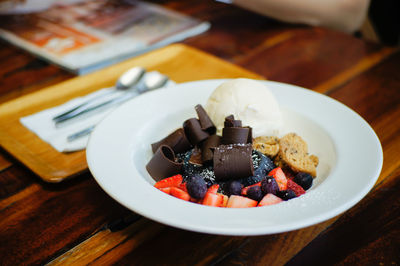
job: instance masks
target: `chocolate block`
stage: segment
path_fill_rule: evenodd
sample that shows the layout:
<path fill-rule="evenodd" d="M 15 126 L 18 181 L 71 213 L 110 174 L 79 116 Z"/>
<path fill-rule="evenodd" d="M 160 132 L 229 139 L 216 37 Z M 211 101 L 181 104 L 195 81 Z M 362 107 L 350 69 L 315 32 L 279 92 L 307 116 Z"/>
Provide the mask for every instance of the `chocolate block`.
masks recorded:
<path fill-rule="evenodd" d="M 172 150 L 176 153 L 181 153 L 186 151 L 190 149 L 191 145 L 185 134 L 183 128 L 179 128 L 161 140 L 155 143 L 151 144 L 153 153 L 155 153 L 158 148 L 162 145 L 166 145 L 172 148 Z"/>
<path fill-rule="evenodd" d="M 230 180 L 248 177 L 254 175 L 254 171 L 252 159 L 252 144 L 233 144 L 231 145 L 221 145 L 215 148 L 213 160 L 215 177 L 217 181 L 221 181 Z"/>
<path fill-rule="evenodd" d="M 203 130 L 198 119 L 194 118 L 193 118 L 186 120 L 183 124 L 184 131 L 190 143 L 194 146 L 196 145 L 207 138 L 210 134 L 206 131 Z"/>
<path fill-rule="evenodd" d="M 222 131 L 222 144 L 244 144 L 248 143 L 249 140 L 250 130 L 248 127 L 224 127 Z"/>
<path fill-rule="evenodd" d="M 233 115 L 230 115 L 226 117 L 224 123 L 224 127 L 242 127 L 242 121 L 240 120 L 235 120 Z"/>
<path fill-rule="evenodd" d="M 204 141 L 201 148 L 202 154 L 202 161 L 204 162 L 208 162 L 212 160 L 213 158 L 213 151 L 212 149 L 217 147 L 219 146 L 221 141 L 221 137 L 217 135 L 211 135 Z"/>
<path fill-rule="evenodd" d="M 208 115 L 204 108 L 199 104 L 195 106 L 196 114 L 197 112 L 198 117 L 202 130 L 206 131 L 211 135 L 216 133 L 216 127 L 209 116 Z"/>
<path fill-rule="evenodd" d="M 183 162 L 177 162 L 175 154 L 171 147 L 165 145 L 161 145 L 157 150 L 151 159 L 146 166 L 148 173 L 152 176 L 155 181 L 159 181 L 163 179 L 180 173 L 182 168 Z"/>
<path fill-rule="evenodd" d="M 199 166 L 202 166 L 203 162 L 202 157 L 202 153 L 200 149 L 196 146 L 197 147 L 193 148 L 192 153 L 189 159 L 189 163 Z"/>

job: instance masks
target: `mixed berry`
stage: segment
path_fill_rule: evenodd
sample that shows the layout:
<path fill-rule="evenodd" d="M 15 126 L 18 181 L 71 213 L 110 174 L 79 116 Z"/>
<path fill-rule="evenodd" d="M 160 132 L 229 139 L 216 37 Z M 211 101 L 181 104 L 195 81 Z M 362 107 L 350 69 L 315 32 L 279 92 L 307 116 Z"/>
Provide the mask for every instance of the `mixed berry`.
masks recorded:
<path fill-rule="evenodd" d="M 273 157 L 254 149 L 251 127 L 242 126 L 241 120 L 235 120 L 233 115 L 226 117 L 222 136 L 217 135 L 214 124 L 201 106 L 197 105 L 196 110 L 200 119 L 192 118 L 187 120 L 183 123 L 183 127 L 178 129 L 160 141 L 152 144 L 152 148 L 154 153 L 153 157 L 146 166 L 149 173 L 156 181 L 154 186 L 165 193 L 183 200 L 208 206 L 234 208 L 243 208 L 272 205 L 301 196 L 312 186 L 314 176 L 307 172 L 297 171 L 283 160 L 276 160 L 286 155 L 275 156 L 275 165 Z"/>
<path fill-rule="evenodd" d="M 251 185 L 245 186 L 239 181 L 235 180 L 224 183 L 215 183 L 208 186 L 203 177 L 199 175 L 195 175 L 185 178 L 180 174 L 169 177 L 157 182 L 154 186 L 165 193 L 183 200 L 205 205 L 217 207 L 241 208 L 272 205 L 298 197 L 306 192 L 302 185 L 295 182 L 297 179 L 306 184 L 307 190 L 313 179 L 312 176 L 306 173 L 299 173 L 293 177 L 287 177 L 281 167 L 277 167 L 272 170 L 258 182 Z"/>

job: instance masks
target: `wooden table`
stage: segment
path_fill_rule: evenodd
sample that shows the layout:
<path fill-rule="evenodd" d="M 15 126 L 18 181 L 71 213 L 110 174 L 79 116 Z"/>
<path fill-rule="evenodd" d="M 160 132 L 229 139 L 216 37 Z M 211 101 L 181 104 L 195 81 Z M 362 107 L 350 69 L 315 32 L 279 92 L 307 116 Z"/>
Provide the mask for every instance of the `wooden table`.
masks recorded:
<path fill-rule="evenodd" d="M 100 188 L 88 171 L 70 180 L 56 184 L 45 183 L 4 150 L 0 152 L 0 265 L 86 263 L 133 265 L 143 264 L 156 265 L 160 264 L 173 265 L 212 264 L 222 265 L 241 264 L 247 265 L 316 264 L 399 265 L 400 258 L 400 54 L 398 49 L 368 42 L 342 33 L 320 28 L 283 24 L 234 7 L 212 1 L 172 1 L 154 1 L 155 2 L 212 23 L 212 28 L 206 33 L 183 42 L 192 46 L 250 70 L 271 80 L 299 85 L 328 95 L 342 102 L 363 116 L 376 132 L 382 143 L 384 155 L 383 169 L 375 186 L 362 201 L 345 213 L 322 223 L 299 230 L 279 234 L 253 237 L 241 237 L 219 236 L 190 232 L 169 227 L 136 215 L 113 200 Z M 66 72 L 4 42 L 0 42 L 0 102 L 4 102 L 71 78 L 72 74 Z"/>

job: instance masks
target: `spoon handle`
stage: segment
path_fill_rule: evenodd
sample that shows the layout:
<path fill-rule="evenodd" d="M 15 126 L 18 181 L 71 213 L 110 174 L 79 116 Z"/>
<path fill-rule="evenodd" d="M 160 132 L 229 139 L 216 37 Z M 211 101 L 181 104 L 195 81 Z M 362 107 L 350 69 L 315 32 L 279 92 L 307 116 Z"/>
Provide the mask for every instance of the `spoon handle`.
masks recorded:
<path fill-rule="evenodd" d="M 71 109 L 60 114 L 56 116 L 52 119 L 56 124 L 61 121 L 71 116 L 74 114 L 78 113 L 85 108 L 90 108 L 89 105 L 94 104 L 106 96 L 126 90 L 138 85 L 139 81 L 141 81 L 146 71 L 143 67 L 135 67 L 131 68 L 124 72 L 120 77 L 116 83 L 114 89 L 106 91 L 93 97 L 90 99 L 76 106 Z"/>
<path fill-rule="evenodd" d="M 89 115 L 93 115 L 102 111 L 106 110 L 115 105 L 126 101 L 140 94 L 138 91 L 132 91 L 121 96 L 90 106 L 83 106 L 83 107 L 73 111 L 60 118 L 55 121 L 55 124 L 57 127 L 73 119 L 80 118 L 84 116 L 86 117 Z"/>
<path fill-rule="evenodd" d="M 105 91 L 105 92 L 94 97 L 66 111 L 52 118 L 53 121 L 56 122 L 60 121 L 64 118 L 68 116 L 81 110 L 86 107 L 90 104 L 99 100 L 100 99 L 112 94 L 116 92 L 115 90 L 108 90 L 110 91 Z"/>

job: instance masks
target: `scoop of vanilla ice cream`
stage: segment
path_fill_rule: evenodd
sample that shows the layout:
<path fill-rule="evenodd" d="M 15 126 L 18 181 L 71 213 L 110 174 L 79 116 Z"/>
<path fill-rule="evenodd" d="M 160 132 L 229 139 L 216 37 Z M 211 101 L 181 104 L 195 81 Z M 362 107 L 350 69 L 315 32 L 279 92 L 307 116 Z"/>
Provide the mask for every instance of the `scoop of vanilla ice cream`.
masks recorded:
<path fill-rule="evenodd" d="M 205 109 L 217 128 L 217 133 L 221 135 L 224 125 L 225 117 L 233 114 L 236 120 L 242 120 L 242 125 L 252 127 L 253 137 L 264 136 L 277 136 L 283 124 L 282 116 L 278 102 L 268 87 L 261 82 L 254 80 L 242 78 L 238 78 L 227 81 L 223 83 L 214 90 L 207 101 Z"/>

